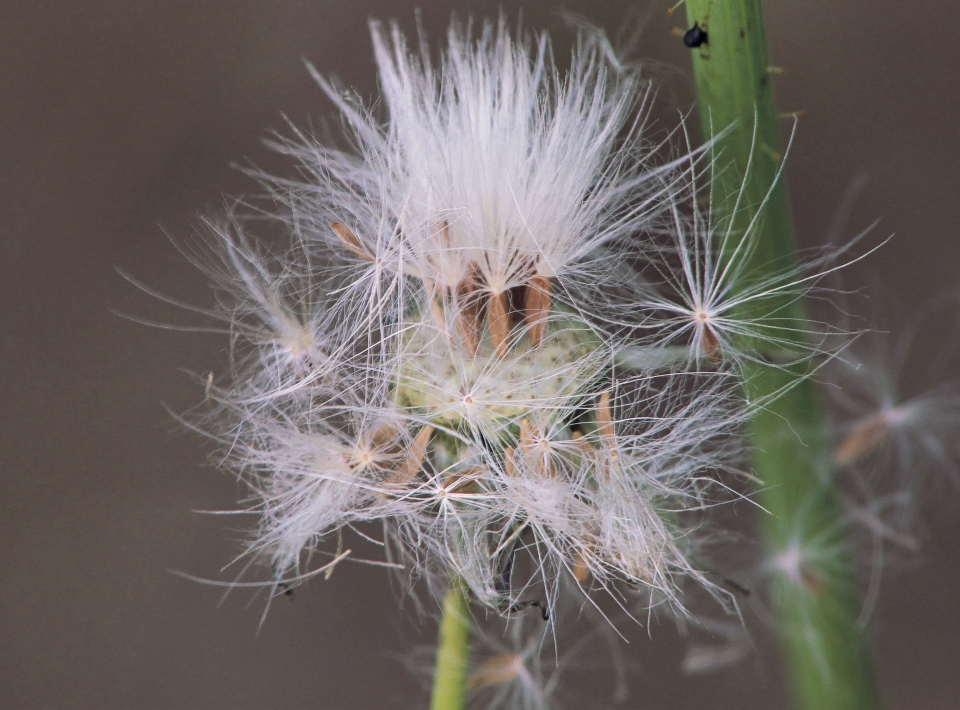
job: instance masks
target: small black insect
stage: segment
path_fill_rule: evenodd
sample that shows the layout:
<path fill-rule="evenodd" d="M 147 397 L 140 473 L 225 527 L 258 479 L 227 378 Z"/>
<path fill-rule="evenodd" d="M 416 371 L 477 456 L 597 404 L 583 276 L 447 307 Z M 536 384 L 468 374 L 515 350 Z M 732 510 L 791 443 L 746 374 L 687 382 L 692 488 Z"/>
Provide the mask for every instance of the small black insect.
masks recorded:
<path fill-rule="evenodd" d="M 277 582 L 277 589 L 282 591 L 282 592 L 287 598 L 292 599 L 294 596 L 294 589 L 289 583 L 285 582 Z"/>
<path fill-rule="evenodd" d="M 698 23 L 695 22 L 692 28 L 691 28 L 683 35 L 683 42 L 686 47 L 691 48 L 696 48 L 708 43 L 708 35 L 706 31 L 700 27 Z"/>

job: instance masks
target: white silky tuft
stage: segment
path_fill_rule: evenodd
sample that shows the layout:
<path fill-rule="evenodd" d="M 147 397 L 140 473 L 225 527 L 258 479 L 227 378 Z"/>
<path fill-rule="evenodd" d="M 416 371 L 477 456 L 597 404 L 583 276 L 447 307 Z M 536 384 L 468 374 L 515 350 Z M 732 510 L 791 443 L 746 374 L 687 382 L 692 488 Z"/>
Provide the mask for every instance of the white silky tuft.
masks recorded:
<path fill-rule="evenodd" d="M 699 514 L 724 496 L 716 477 L 737 458 L 737 430 L 745 414 L 731 370 L 693 354 L 663 364 L 664 342 L 677 346 L 669 318 L 656 325 L 662 305 L 641 275 L 644 263 L 665 260 L 663 242 L 648 237 L 680 224 L 689 159 L 664 162 L 645 132 L 650 89 L 636 72 L 610 63 L 611 52 L 600 35 L 579 35 L 569 70 L 558 70 L 546 35 L 513 38 L 502 21 L 479 28 L 452 26 L 441 63 L 434 66 L 425 47 L 413 55 L 397 26 L 371 25 L 385 115 L 382 120 L 317 74 L 316 80 L 341 111 L 352 151 L 334 149 L 300 132 L 273 145 L 298 161 L 299 180 L 262 176 L 289 242 L 269 250 L 249 234 L 256 222 L 238 211 L 208 228 L 212 246 L 196 258 L 215 278 L 233 338 L 231 377 L 208 388 L 218 406 L 205 426 L 224 444 L 224 460 L 249 483 L 260 526 L 248 552 L 269 559 L 278 584 L 308 573 L 309 556 L 347 527 L 383 521 L 388 561 L 404 565 L 412 577 L 458 574 L 479 602 L 506 613 L 531 603 L 551 607 L 564 579 L 588 588 L 634 590 L 676 604 L 681 581 L 690 577 L 714 591 L 696 558 L 704 537 Z M 703 344 L 694 337 L 682 345 L 694 354 Z"/>

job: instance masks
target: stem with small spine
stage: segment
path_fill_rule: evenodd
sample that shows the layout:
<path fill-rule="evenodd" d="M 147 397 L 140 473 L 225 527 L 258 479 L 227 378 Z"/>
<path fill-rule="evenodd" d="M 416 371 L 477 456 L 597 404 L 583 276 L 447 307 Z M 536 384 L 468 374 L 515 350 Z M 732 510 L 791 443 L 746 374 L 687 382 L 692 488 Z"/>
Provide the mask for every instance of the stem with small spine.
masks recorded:
<path fill-rule="evenodd" d="M 470 621 L 469 603 L 464 585 L 458 578 L 452 577 L 445 595 L 438 639 L 434 681 L 430 706 L 431 710 L 463 710 L 465 703 L 466 683 L 469 649 Z"/>
<path fill-rule="evenodd" d="M 746 392 L 751 401 L 764 403 L 753 416 L 750 426 L 754 473 L 762 480 L 758 501 L 770 514 L 763 517 L 770 569 L 774 576 L 774 601 L 797 707 L 806 710 L 870 710 L 879 706 L 867 645 L 857 624 L 858 597 L 840 504 L 833 482 L 832 463 L 822 410 L 809 365 L 775 367 L 752 363 L 745 366 Z M 777 275 L 797 266 L 786 192 L 779 176 L 778 119 L 773 106 L 760 0 L 686 0 L 689 27 L 696 25 L 706 34 L 704 42 L 692 50 L 697 99 L 705 139 L 716 139 L 711 189 L 712 216 L 716 229 L 742 235 L 759 209 L 763 210 L 748 272 Z M 805 313 L 794 292 L 786 292 L 772 310 L 787 334 L 809 332 Z M 762 318 L 762 314 L 742 313 L 743 317 Z M 740 209 L 733 209 L 738 193 Z"/>

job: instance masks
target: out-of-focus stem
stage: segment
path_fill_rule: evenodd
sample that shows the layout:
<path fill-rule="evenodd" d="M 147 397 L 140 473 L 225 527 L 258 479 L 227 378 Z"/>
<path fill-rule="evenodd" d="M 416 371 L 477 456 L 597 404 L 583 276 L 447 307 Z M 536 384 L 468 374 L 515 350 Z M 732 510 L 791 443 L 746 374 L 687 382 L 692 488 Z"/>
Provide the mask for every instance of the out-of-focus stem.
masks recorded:
<path fill-rule="evenodd" d="M 832 464 L 822 411 L 808 366 L 778 367 L 753 364 L 746 366 L 746 389 L 751 401 L 763 404 L 750 422 L 754 471 L 763 483 L 758 500 L 769 513 L 763 517 L 771 572 L 776 576 L 774 598 L 797 707 L 806 710 L 870 710 L 879 706 L 869 653 L 857 624 L 858 597 L 840 504 L 832 482 Z M 732 227 L 731 235 L 741 234 L 763 204 L 757 244 L 746 272 L 758 275 L 784 273 L 796 264 L 788 204 L 782 181 L 773 187 L 781 157 L 778 148 L 778 125 L 771 94 L 769 69 L 759 0 L 686 0 L 690 28 L 697 24 L 707 40 L 692 50 L 697 97 L 704 138 L 718 137 L 711 186 L 712 219 L 720 231 Z M 804 309 L 792 293 L 784 293 L 780 304 L 764 303 L 767 312 L 776 311 L 777 322 L 785 334 L 807 332 Z M 732 209 L 742 186 L 738 210 Z M 743 313 L 746 318 L 763 314 Z"/>
<path fill-rule="evenodd" d="M 465 704 L 466 676 L 468 662 L 470 623 L 469 604 L 463 584 L 457 577 L 450 580 L 445 596 L 439 633 L 430 710 L 462 710 Z"/>

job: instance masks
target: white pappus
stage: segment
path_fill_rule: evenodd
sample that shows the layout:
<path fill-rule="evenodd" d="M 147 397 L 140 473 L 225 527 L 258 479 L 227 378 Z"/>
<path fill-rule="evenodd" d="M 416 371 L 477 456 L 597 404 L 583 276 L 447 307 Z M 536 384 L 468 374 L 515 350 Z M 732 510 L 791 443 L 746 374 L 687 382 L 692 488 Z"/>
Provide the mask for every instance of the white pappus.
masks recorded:
<path fill-rule="evenodd" d="M 459 575 L 479 602 L 506 613 L 541 593 L 549 607 L 564 577 L 586 587 L 634 589 L 674 603 L 681 580 L 692 577 L 712 589 L 695 556 L 704 534 L 697 515 L 728 495 L 716 475 L 732 466 L 740 449 L 736 432 L 747 411 L 737 395 L 735 369 L 689 357 L 684 368 L 641 366 L 620 354 L 676 343 L 672 323 L 641 273 L 651 260 L 665 261 L 663 241 L 649 236 L 684 227 L 677 205 L 691 199 L 689 156 L 670 162 L 648 134 L 650 88 L 635 70 L 619 65 L 600 34 L 582 33 L 575 42 L 569 69 L 557 68 L 547 35 L 511 35 L 503 19 L 498 23 L 452 25 L 438 65 L 424 42 L 415 54 L 396 26 L 370 25 L 380 78 L 383 115 L 368 109 L 315 72 L 315 79 L 340 111 L 351 150 L 339 150 L 296 130 L 272 146 L 297 161 L 296 180 L 257 174 L 277 210 L 267 216 L 283 227 L 287 243 L 271 249 L 251 235 L 265 215 L 239 209 L 207 230 L 211 238 L 196 260 L 214 276 L 232 335 L 232 374 L 208 389 L 217 409 L 202 425 L 224 444 L 224 461 L 248 482 L 261 523 L 248 552 L 269 558 L 279 584 L 305 574 L 308 555 L 343 527 L 383 521 L 387 555 L 414 576 Z M 703 336 L 686 345 L 704 350 Z"/>

